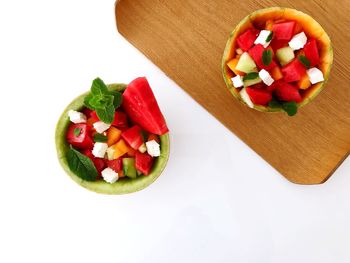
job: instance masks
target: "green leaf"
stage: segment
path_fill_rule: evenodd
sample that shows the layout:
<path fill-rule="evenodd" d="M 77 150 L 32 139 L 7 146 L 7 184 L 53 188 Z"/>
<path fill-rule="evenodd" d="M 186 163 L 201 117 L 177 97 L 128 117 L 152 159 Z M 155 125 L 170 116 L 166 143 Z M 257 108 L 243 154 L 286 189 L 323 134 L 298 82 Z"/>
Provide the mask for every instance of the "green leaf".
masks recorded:
<path fill-rule="evenodd" d="M 110 91 L 110 93 L 114 98 L 113 103 L 116 110 L 122 103 L 122 94 L 120 92 L 116 91 Z"/>
<path fill-rule="evenodd" d="M 102 134 L 96 133 L 93 137 L 94 141 L 97 142 L 107 142 L 108 139 L 107 136 L 106 136 Z"/>
<path fill-rule="evenodd" d="M 255 79 L 260 75 L 256 72 L 251 72 L 247 74 L 243 77 L 243 81 Z"/>
<path fill-rule="evenodd" d="M 98 109 L 98 108 L 102 109 L 107 107 L 108 106 L 113 105 L 114 97 L 115 96 L 109 95 L 94 95 L 90 101 L 89 100 L 90 105 L 94 107 L 94 109 Z"/>
<path fill-rule="evenodd" d="M 266 42 L 270 42 L 272 40 L 273 36 L 273 32 L 272 30 L 266 39 Z"/>
<path fill-rule="evenodd" d="M 106 85 L 100 78 L 96 78 L 93 82 L 91 88 L 91 93 L 94 95 L 99 95 L 108 94 L 108 89 Z"/>
<path fill-rule="evenodd" d="M 290 116 L 294 116 L 297 112 L 298 111 L 298 107 L 297 103 L 293 101 L 294 102 L 284 102 L 282 105 L 283 110 Z"/>
<path fill-rule="evenodd" d="M 306 56 L 302 55 L 301 54 L 298 58 L 299 60 L 305 67 L 309 69 L 311 64 L 312 63 L 308 60 Z"/>
<path fill-rule="evenodd" d="M 86 156 L 82 154 L 71 146 L 66 155 L 68 165 L 72 172 L 82 179 L 88 181 L 96 181 L 97 177 L 98 177 L 98 173 L 92 161 Z"/>
<path fill-rule="evenodd" d="M 268 50 L 264 50 L 262 55 L 262 59 L 263 63 L 265 66 L 269 66 L 271 64 L 272 60 L 272 52 L 269 48 Z"/>
<path fill-rule="evenodd" d="M 114 119 L 115 111 L 114 105 L 110 105 L 103 108 L 96 108 L 96 112 L 98 117 L 101 121 L 105 123 L 110 124 L 112 123 Z"/>
<path fill-rule="evenodd" d="M 84 105 L 88 108 L 93 110 L 96 108 L 91 104 L 91 100 L 93 99 L 93 94 L 89 93 L 84 99 Z"/>
<path fill-rule="evenodd" d="M 273 97 L 271 101 L 269 102 L 268 106 L 271 108 L 282 108 L 282 104 L 275 98 Z"/>
<path fill-rule="evenodd" d="M 73 132 L 76 137 L 80 135 L 81 131 L 81 128 L 75 128 Z"/>

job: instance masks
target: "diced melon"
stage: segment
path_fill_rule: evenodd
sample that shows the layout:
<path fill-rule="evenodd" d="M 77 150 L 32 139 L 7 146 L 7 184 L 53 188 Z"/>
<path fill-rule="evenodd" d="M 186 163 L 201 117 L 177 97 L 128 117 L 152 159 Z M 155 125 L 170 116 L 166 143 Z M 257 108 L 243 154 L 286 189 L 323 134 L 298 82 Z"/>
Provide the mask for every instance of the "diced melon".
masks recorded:
<path fill-rule="evenodd" d="M 235 69 L 242 72 L 247 73 L 253 72 L 256 67 L 256 65 L 254 61 L 247 52 L 244 52 L 241 56 L 239 60 Z"/>
<path fill-rule="evenodd" d="M 306 90 L 304 89 L 308 89 L 311 85 L 311 83 L 308 75 L 306 73 L 298 82 L 297 86 L 301 89 Z"/>
<path fill-rule="evenodd" d="M 227 66 L 231 69 L 233 73 L 237 75 L 241 75 L 241 76 L 245 74 L 245 73 L 238 70 L 236 68 L 237 65 L 239 60 L 238 58 L 235 58 L 231 60 L 227 63 Z"/>
<path fill-rule="evenodd" d="M 254 85 L 262 82 L 261 78 L 260 77 L 256 77 L 258 78 L 243 81 L 244 85 L 244 87 L 246 87 Z"/>
<path fill-rule="evenodd" d="M 240 95 L 242 99 L 250 108 L 254 108 L 254 106 L 253 102 L 252 102 L 250 97 L 246 91 L 246 88 L 244 88 L 240 91 Z"/>
<path fill-rule="evenodd" d="M 283 66 L 287 64 L 292 61 L 295 57 L 295 55 L 293 49 L 289 47 L 285 47 L 277 50 L 276 55 L 281 65 Z"/>

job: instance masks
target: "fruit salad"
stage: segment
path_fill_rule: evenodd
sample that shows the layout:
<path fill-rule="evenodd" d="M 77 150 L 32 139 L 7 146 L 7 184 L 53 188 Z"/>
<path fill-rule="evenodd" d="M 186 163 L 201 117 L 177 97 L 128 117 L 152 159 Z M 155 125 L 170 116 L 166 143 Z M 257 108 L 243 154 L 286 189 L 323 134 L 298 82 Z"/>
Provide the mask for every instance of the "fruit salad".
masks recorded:
<path fill-rule="evenodd" d="M 162 151 L 160 137 L 169 131 L 152 91 L 146 78 L 137 78 L 128 85 L 124 91 L 109 90 L 103 81 L 97 77 L 92 84 L 91 91 L 84 97 L 84 106 L 79 110 L 70 109 L 66 117 L 70 121 L 65 135 L 66 141 L 69 145 L 69 149 L 66 153 L 66 157 L 69 168 L 78 177 L 86 181 L 104 181 L 109 184 L 114 184 L 118 181 L 125 180 L 133 180 L 139 177 L 148 176 L 152 171 L 155 162 L 160 156 Z"/>
<path fill-rule="evenodd" d="M 293 19 L 279 15 L 275 16 L 261 15 L 259 21 L 253 21 L 251 16 L 247 27 L 245 24 L 244 30 L 240 30 L 230 47 L 234 49 L 229 51 L 230 57 L 225 63 L 230 76 L 229 84 L 235 88 L 239 94 L 238 97 L 251 108 L 259 108 L 280 109 L 285 111 L 291 116 L 295 115 L 299 106 L 307 97 L 309 88 L 311 90 L 316 85 L 322 85 L 325 80 L 324 71 L 321 66 L 321 48 L 325 43 L 319 43 L 318 39 L 307 30 L 302 27 L 306 24 L 300 23 L 297 18 Z M 289 9 L 282 10 L 282 14 L 288 14 Z"/>

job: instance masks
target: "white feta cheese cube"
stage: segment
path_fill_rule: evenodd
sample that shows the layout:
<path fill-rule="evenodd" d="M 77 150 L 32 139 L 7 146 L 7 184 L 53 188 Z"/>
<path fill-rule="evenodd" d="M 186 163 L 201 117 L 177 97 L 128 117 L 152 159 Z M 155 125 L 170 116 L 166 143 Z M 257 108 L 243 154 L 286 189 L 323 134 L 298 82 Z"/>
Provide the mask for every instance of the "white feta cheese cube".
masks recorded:
<path fill-rule="evenodd" d="M 108 148 L 108 147 L 107 143 L 96 142 L 94 145 L 92 152 L 93 155 L 98 158 L 104 158 L 106 152 Z"/>
<path fill-rule="evenodd" d="M 83 113 L 73 110 L 69 110 L 68 115 L 70 119 L 70 121 L 77 124 L 78 123 L 86 123 L 86 119 L 87 119 L 85 115 Z"/>
<path fill-rule="evenodd" d="M 151 156 L 153 157 L 157 157 L 160 156 L 160 146 L 155 140 L 151 140 L 151 141 L 146 142 L 147 153 Z"/>
<path fill-rule="evenodd" d="M 268 86 L 271 86 L 274 81 L 274 80 L 269 73 L 269 72 L 264 69 L 262 69 L 261 71 L 260 69 L 259 76 L 264 83 Z"/>
<path fill-rule="evenodd" d="M 315 68 L 311 68 L 307 70 L 307 74 L 309 77 L 311 83 L 314 84 L 324 81 L 324 77 L 322 71 L 317 68 L 313 67 Z"/>
<path fill-rule="evenodd" d="M 246 88 L 244 88 L 240 91 L 240 95 L 242 99 L 250 108 L 254 108 L 254 105 L 249 96 L 247 92 L 246 93 Z"/>
<path fill-rule="evenodd" d="M 265 30 L 261 30 L 259 35 L 256 39 L 254 43 L 255 45 L 260 44 L 264 46 L 264 48 L 267 48 L 269 45 L 271 41 L 271 40 L 267 42 L 268 41 L 266 41 L 268 37 L 271 33 L 271 31 Z"/>
<path fill-rule="evenodd" d="M 114 183 L 118 180 L 119 176 L 117 172 L 116 172 L 110 168 L 108 167 L 109 168 L 105 168 L 101 173 L 102 176 L 105 181 L 112 184 L 113 183 Z"/>
<path fill-rule="evenodd" d="M 93 126 L 97 132 L 101 134 L 102 133 L 109 129 L 111 125 L 109 124 L 107 124 L 101 121 L 97 121 L 99 122 L 95 122 L 93 125 Z"/>
<path fill-rule="evenodd" d="M 237 88 L 242 87 L 244 84 L 241 76 L 239 75 L 236 76 L 232 78 L 231 79 L 234 87 Z"/>
<path fill-rule="evenodd" d="M 293 49 L 295 51 L 303 48 L 307 42 L 307 37 L 304 32 L 302 32 L 294 36 L 293 37 L 289 42 L 289 47 Z"/>

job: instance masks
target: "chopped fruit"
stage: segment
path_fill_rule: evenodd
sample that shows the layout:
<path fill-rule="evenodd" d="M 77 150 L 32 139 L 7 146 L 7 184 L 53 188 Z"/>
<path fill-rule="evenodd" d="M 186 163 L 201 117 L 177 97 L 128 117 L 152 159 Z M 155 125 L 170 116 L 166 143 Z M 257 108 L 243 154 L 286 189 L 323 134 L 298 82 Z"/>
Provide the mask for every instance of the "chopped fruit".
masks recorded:
<path fill-rule="evenodd" d="M 307 74 L 310 80 L 311 84 L 314 84 L 324 81 L 324 77 L 322 71 L 317 68 L 312 68 L 307 70 Z"/>
<path fill-rule="evenodd" d="M 303 28 L 300 23 L 298 23 L 296 22 L 294 30 L 294 35 L 298 34 L 299 33 L 303 32 Z"/>
<path fill-rule="evenodd" d="M 242 99 L 250 108 L 254 108 L 254 105 L 249 96 L 246 90 L 246 88 L 244 88 L 240 91 L 240 95 Z"/>
<path fill-rule="evenodd" d="M 286 82 L 290 82 L 299 81 L 305 73 L 306 71 L 305 67 L 302 65 L 300 61 L 297 58 L 282 68 L 282 73 Z"/>
<path fill-rule="evenodd" d="M 112 128 L 111 126 L 107 132 L 107 142 L 108 146 L 110 146 L 114 144 L 118 141 L 119 141 L 120 137 L 121 137 L 122 131 L 112 126 Z"/>
<path fill-rule="evenodd" d="M 67 142 L 77 148 L 82 149 L 91 149 L 93 146 L 93 141 L 89 135 L 89 129 L 87 125 L 82 123 L 80 124 L 71 124 L 68 128 L 66 135 Z"/>
<path fill-rule="evenodd" d="M 259 33 L 259 31 L 253 28 L 252 28 L 250 29 L 249 29 L 240 35 L 237 39 L 237 43 L 240 48 L 244 51 L 248 51 L 253 45 L 255 40 L 256 40 L 257 36 Z"/>
<path fill-rule="evenodd" d="M 243 83 L 244 83 L 244 87 L 252 86 L 258 84 L 262 82 L 262 81 L 258 75 L 256 78 L 252 79 L 245 80 Z"/>
<path fill-rule="evenodd" d="M 237 56 L 238 55 L 242 55 L 244 51 L 240 48 L 237 48 L 236 51 Z"/>
<path fill-rule="evenodd" d="M 120 139 L 119 142 L 111 146 L 107 149 L 107 154 L 108 160 L 113 160 L 118 158 L 122 156 L 127 153 L 130 149 L 126 144 L 123 139 Z"/>
<path fill-rule="evenodd" d="M 271 86 L 274 81 L 274 80 L 269 73 L 269 72 L 263 69 L 259 72 L 259 76 L 264 83 L 265 84 L 268 86 Z"/>
<path fill-rule="evenodd" d="M 279 66 L 277 66 L 273 68 L 270 72 L 270 73 L 272 77 L 275 81 L 278 80 L 282 79 L 283 77 L 282 71 L 281 70 Z"/>
<path fill-rule="evenodd" d="M 272 46 L 273 50 L 277 50 L 281 48 L 289 46 L 288 45 L 288 41 L 286 40 L 278 40 L 274 38 L 271 42 L 270 45 L 271 48 Z"/>
<path fill-rule="evenodd" d="M 298 103 L 301 102 L 302 98 L 299 92 L 299 89 L 293 85 L 292 84 L 281 81 L 280 81 L 276 88 L 275 93 L 278 99 L 285 102 L 289 102 L 293 101 Z"/>
<path fill-rule="evenodd" d="M 154 158 L 152 158 L 149 154 L 145 153 L 136 152 L 135 159 L 135 163 L 136 169 L 143 173 L 145 175 L 149 175 L 152 165 L 153 167 Z"/>
<path fill-rule="evenodd" d="M 106 163 L 107 166 L 112 169 L 116 172 L 119 172 L 122 168 L 122 158 L 118 158 L 118 159 L 111 160 L 107 160 Z"/>
<path fill-rule="evenodd" d="M 277 50 L 276 54 L 277 58 L 282 66 L 283 66 L 287 64 L 295 58 L 295 55 L 292 49 L 293 48 L 288 47 L 284 47 Z"/>
<path fill-rule="evenodd" d="M 316 41 L 315 39 L 311 39 L 304 47 L 304 52 L 306 57 L 310 62 L 310 66 L 313 67 L 318 64 L 319 64 L 320 60 L 319 54 Z"/>
<path fill-rule="evenodd" d="M 151 88 L 146 78 L 137 78 L 129 84 L 123 94 L 123 101 L 122 105 L 129 118 L 133 123 L 138 125 L 145 130 L 151 133 L 162 135 L 168 132 L 168 128 L 166 124 L 165 120 L 160 110 Z"/>
<path fill-rule="evenodd" d="M 244 52 L 241 56 L 235 69 L 245 73 L 249 73 L 253 71 L 256 67 L 256 65 L 254 61 L 247 52 Z"/>
<path fill-rule="evenodd" d="M 117 181 L 119 177 L 118 178 L 118 173 L 111 169 L 111 168 L 108 167 L 106 168 L 101 172 L 103 179 L 107 182 L 111 184 L 116 182 Z"/>
<path fill-rule="evenodd" d="M 239 75 L 236 76 L 232 78 L 231 79 L 234 87 L 237 88 L 243 87 L 243 81 L 241 76 Z"/>
<path fill-rule="evenodd" d="M 141 133 L 141 129 L 139 126 L 135 125 L 122 133 L 122 137 L 132 148 L 136 150 L 142 145 L 143 141 L 143 139 Z"/>
<path fill-rule="evenodd" d="M 265 30 L 261 30 L 259 35 L 256 39 L 254 43 L 255 45 L 259 44 L 263 45 L 264 48 L 267 48 L 269 45 L 272 39 L 271 37 L 270 39 L 270 33 L 271 35 L 272 31 Z"/>
<path fill-rule="evenodd" d="M 248 87 L 247 86 L 246 91 L 250 98 L 253 103 L 259 105 L 263 105 L 265 106 L 271 101 L 272 97 L 271 93 L 266 90 L 258 89 L 253 89 Z"/>
<path fill-rule="evenodd" d="M 266 23 L 265 29 L 271 31 L 272 31 L 274 22 L 273 20 L 267 20 Z"/>
<path fill-rule="evenodd" d="M 150 134 L 148 137 L 147 141 L 155 140 L 156 142 L 160 143 L 159 137 L 158 136 L 154 134 Z"/>
<path fill-rule="evenodd" d="M 100 121 L 97 115 L 96 111 L 91 111 L 90 116 L 91 119 L 92 117 L 93 121 L 93 122 L 97 122 Z"/>
<path fill-rule="evenodd" d="M 123 154 L 127 153 L 129 150 L 129 148 L 123 139 L 119 140 L 119 142 L 115 144 L 118 149 L 122 152 L 123 152 Z M 116 158 L 115 155 L 114 157 Z"/>
<path fill-rule="evenodd" d="M 123 161 L 123 169 L 124 175 L 130 178 L 135 179 L 137 176 L 135 165 L 135 158 L 123 158 L 122 163 Z"/>
<path fill-rule="evenodd" d="M 70 121 L 76 124 L 81 123 L 86 123 L 87 119 L 84 113 L 79 112 L 74 110 L 69 110 L 68 113 L 68 115 L 70 119 Z"/>
<path fill-rule="evenodd" d="M 297 85 L 299 88 L 304 90 L 309 88 L 311 85 L 311 83 L 308 75 L 306 74 L 298 81 Z"/>
<path fill-rule="evenodd" d="M 292 37 L 294 32 L 295 23 L 296 25 L 295 21 L 289 21 L 287 22 L 277 23 L 273 25 L 272 31 L 274 32 L 274 38 L 278 40 L 285 40 L 289 41 Z"/>
<path fill-rule="evenodd" d="M 239 60 L 238 58 L 235 58 L 231 60 L 227 63 L 227 66 L 231 69 L 233 73 L 237 75 L 241 75 L 241 76 L 245 74 L 245 73 L 238 70 L 236 68 L 237 65 Z"/>
<path fill-rule="evenodd" d="M 307 42 L 307 37 L 304 32 L 302 32 L 294 36 L 293 37 L 289 42 L 289 47 L 293 50 L 295 51 L 303 48 Z"/>
<path fill-rule="evenodd" d="M 276 64 L 272 59 L 270 63 L 271 64 L 266 65 L 264 64 L 263 59 L 263 53 L 266 49 L 260 44 L 256 45 L 249 50 L 249 54 L 259 68 L 259 69 L 263 69 L 267 70 L 271 69 L 276 66 Z"/>
<path fill-rule="evenodd" d="M 137 151 L 132 148 L 129 148 L 129 152 L 128 150 L 127 155 L 130 157 L 134 157 L 136 152 Z"/>
<path fill-rule="evenodd" d="M 125 113 L 118 111 L 116 111 L 115 114 L 114 119 L 112 123 L 113 126 L 122 128 L 126 128 L 128 125 L 127 117 Z"/>
<path fill-rule="evenodd" d="M 139 147 L 138 151 L 142 153 L 145 153 L 147 151 L 146 144 L 144 143 Z"/>

